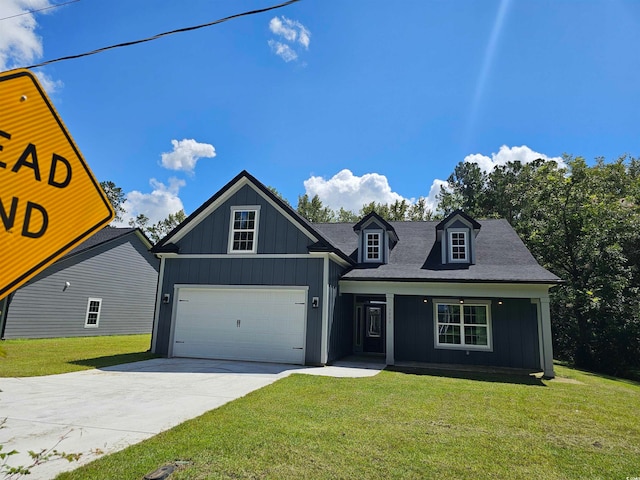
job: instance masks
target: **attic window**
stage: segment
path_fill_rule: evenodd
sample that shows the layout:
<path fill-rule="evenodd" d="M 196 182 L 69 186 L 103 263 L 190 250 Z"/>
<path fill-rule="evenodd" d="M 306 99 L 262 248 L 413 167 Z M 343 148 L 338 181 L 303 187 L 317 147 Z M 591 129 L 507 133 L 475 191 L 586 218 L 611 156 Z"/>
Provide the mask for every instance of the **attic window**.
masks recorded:
<path fill-rule="evenodd" d="M 257 250 L 257 232 L 259 216 L 259 207 L 232 207 L 231 216 L 229 247 L 229 252 L 236 253 L 255 253 Z"/>
<path fill-rule="evenodd" d="M 376 232 L 377 233 L 366 233 L 366 261 L 370 262 L 379 261 L 381 260 L 381 234 Z"/>
<path fill-rule="evenodd" d="M 468 262 L 469 260 L 467 233 L 467 230 L 449 230 L 449 260 L 452 262 Z"/>

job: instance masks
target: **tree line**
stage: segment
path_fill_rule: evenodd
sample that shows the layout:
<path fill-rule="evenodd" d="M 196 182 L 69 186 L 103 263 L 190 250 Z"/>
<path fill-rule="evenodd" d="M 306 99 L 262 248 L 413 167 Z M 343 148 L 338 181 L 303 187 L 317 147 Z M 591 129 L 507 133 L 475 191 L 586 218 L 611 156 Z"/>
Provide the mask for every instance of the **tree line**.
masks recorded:
<path fill-rule="evenodd" d="M 426 197 L 420 197 L 415 203 L 411 204 L 404 199 L 388 204 L 379 203 L 374 201 L 363 205 L 358 213 L 342 208 L 335 210 L 324 206 L 318 195 L 309 198 L 308 194 L 298 196 L 297 212 L 312 223 L 325 223 L 340 222 L 355 223 L 371 212 L 375 212 L 388 221 L 426 221 L 441 218 L 427 207 Z"/>

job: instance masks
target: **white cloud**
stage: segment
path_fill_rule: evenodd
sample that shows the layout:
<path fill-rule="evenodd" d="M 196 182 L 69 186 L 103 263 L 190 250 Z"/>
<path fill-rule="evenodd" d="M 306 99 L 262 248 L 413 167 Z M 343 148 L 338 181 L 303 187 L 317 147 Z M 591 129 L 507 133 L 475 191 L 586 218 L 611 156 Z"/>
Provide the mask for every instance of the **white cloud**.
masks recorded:
<path fill-rule="evenodd" d="M 483 170 L 488 173 L 492 171 L 496 166 L 503 165 L 511 161 L 519 161 L 523 163 L 529 163 L 537 159 L 541 158 L 545 160 L 554 160 L 561 166 L 565 166 L 561 157 L 548 157 L 547 155 L 534 151 L 525 145 L 510 147 L 502 145 L 497 153 L 492 153 L 490 157 L 479 153 L 467 155 L 464 159 L 464 162 L 471 163 L 476 163 Z"/>
<path fill-rule="evenodd" d="M 286 63 L 297 59 L 299 55 L 299 49 L 308 50 L 310 43 L 311 32 L 300 22 L 296 20 L 292 20 L 282 16 L 272 18 L 269 23 L 269 28 L 272 33 L 280 38 L 280 41 L 270 39 L 268 43 L 273 53 L 281 57 Z"/>
<path fill-rule="evenodd" d="M 297 53 L 293 49 L 287 45 L 277 41 L 270 39 L 268 43 L 272 50 L 272 52 L 281 57 L 285 62 L 289 62 L 297 59 L 298 57 Z"/>
<path fill-rule="evenodd" d="M 43 45 L 42 38 L 36 34 L 38 24 L 34 13 L 26 13 L 31 11 L 45 9 L 55 4 L 49 0 L 0 0 L 0 18 L 3 18 L 0 25 L 0 71 L 27 66 L 36 62 L 43 57 Z M 42 86 L 49 94 L 53 94 L 64 85 L 61 81 L 53 79 L 41 71 L 36 72 Z M 37 14 L 47 14 L 52 10 L 45 10 Z"/>
<path fill-rule="evenodd" d="M 149 193 L 143 193 L 136 190 L 129 192 L 123 205 L 125 212 L 122 216 L 124 220 L 119 224 L 122 226 L 127 226 L 130 219 L 134 219 L 138 214 L 143 214 L 149 219 L 149 223 L 152 224 L 164 219 L 170 214 L 174 213 L 184 208 L 183 204 L 178 195 L 180 188 L 186 184 L 184 180 L 171 177 L 167 186 L 153 178 L 149 182 L 153 190 Z"/>
<path fill-rule="evenodd" d="M 161 153 L 161 165 L 165 168 L 172 170 L 184 171 L 189 173 L 193 173 L 197 163 L 200 158 L 212 158 L 216 156 L 215 149 L 213 145 L 198 142 L 193 139 L 185 139 L 181 140 L 172 140 L 173 152 Z"/>
<path fill-rule="evenodd" d="M 41 85 L 46 91 L 50 95 L 55 93 L 65 85 L 61 80 L 54 80 L 48 75 L 41 71 L 35 72 Z"/>
<path fill-rule="evenodd" d="M 356 176 L 348 169 L 344 169 L 328 180 L 318 176 L 312 176 L 304 181 L 305 191 L 311 197 L 317 194 L 325 206 L 337 210 L 341 207 L 358 213 L 362 206 L 373 201 L 377 203 L 392 203 L 398 200 L 409 200 L 392 191 L 386 177 L 377 173 L 367 173 L 360 177 Z"/>
<path fill-rule="evenodd" d="M 294 28 L 290 28 L 289 25 L 285 26 L 280 18 L 275 17 L 270 20 L 269 27 L 272 33 L 282 36 L 285 39 L 289 41 L 295 41 L 297 37 L 297 32 Z M 288 25 L 291 21 L 287 19 L 283 15 L 282 19 L 286 21 Z"/>
<path fill-rule="evenodd" d="M 37 26 L 34 14 L 23 14 L 29 11 L 48 7 L 52 3 L 48 0 L 1 0 L 0 5 L 0 18 L 5 18 L 0 29 L 0 71 L 26 65 L 41 57 L 43 52 L 42 39 L 35 33 Z"/>
<path fill-rule="evenodd" d="M 438 201 L 437 196 L 440 194 L 441 186 L 446 188 L 444 189 L 448 189 L 448 184 L 445 180 L 435 179 L 432 183 L 429 193 L 428 197 L 426 199 L 426 204 L 429 209 L 434 212 L 437 210 Z"/>

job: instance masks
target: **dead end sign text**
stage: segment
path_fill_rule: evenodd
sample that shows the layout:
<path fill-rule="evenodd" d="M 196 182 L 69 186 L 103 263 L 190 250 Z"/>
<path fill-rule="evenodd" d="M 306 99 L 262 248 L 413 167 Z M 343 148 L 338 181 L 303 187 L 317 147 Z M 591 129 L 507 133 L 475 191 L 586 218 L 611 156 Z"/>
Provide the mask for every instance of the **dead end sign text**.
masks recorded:
<path fill-rule="evenodd" d="M 9 201 L 0 197 L 0 217 L 6 231 L 11 232 L 16 222 L 16 218 L 22 217 L 22 226 L 21 235 L 30 238 L 38 238 L 44 235 L 48 227 L 48 215 L 45 207 L 37 203 L 13 196 Z M 30 169 L 35 181 L 41 182 L 42 178 L 40 164 L 37 152 L 37 146 L 31 142 L 26 146 L 19 157 L 13 162 L 9 158 L 8 163 L 1 154 L 4 149 L 2 142 L 11 140 L 11 134 L 0 129 L 0 169 L 8 169 L 12 172 L 17 174 L 24 169 Z M 72 177 L 72 168 L 70 162 L 60 155 L 53 153 L 45 166 L 48 167 L 47 185 L 56 188 L 65 188 L 70 184 Z"/>

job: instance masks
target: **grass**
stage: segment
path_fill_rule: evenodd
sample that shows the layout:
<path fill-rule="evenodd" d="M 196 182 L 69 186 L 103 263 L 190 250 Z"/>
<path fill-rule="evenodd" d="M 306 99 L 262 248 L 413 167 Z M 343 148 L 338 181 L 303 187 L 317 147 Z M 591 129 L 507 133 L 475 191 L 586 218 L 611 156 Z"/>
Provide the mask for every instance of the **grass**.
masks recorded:
<path fill-rule="evenodd" d="M 150 344 L 150 334 L 137 335 L 83 337 L 43 339 L 25 339 L 7 340 L 0 343 L 0 347 L 6 356 L 0 357 L 0 377 L 25 377 L 57 374 L 102 367 L 144 360 L 155 357 L 148 351 Z"/>
<path fill-rule="evenodd" d="M 528 479 L 623 478 L 640 476 L 640 385 L 630 381 L 621 381 L 557 366 L 558 379 L 551 381 L 493 375 L 385 371 L 372 378 L 346 379 L 299 375 L 291 376 L 122 451 L 104 457 L 74 471 L 61 474 L 58 479 L 138 479 L 164 465 L 176 463 L 180 465 L 169 479 L 284 479 L 495 478 Z"/>

